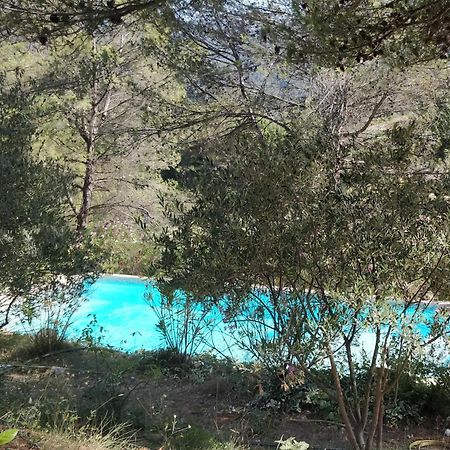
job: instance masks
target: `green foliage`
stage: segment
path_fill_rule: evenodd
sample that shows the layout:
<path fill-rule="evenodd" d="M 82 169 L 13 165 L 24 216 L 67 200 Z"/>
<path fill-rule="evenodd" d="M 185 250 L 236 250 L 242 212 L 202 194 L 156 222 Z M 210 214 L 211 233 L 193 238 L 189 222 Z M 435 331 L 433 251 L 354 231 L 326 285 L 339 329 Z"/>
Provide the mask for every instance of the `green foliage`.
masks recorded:
<path fill-rule="evenodd" d="M 84 300 L 83 296 L 85 279 L 84 278 L 54 286 L 46 292 L 41 293 L 38 297 L 24 301 L 21 306 L 22 323 L 25 331 L 31 336 L 31 340 L 30 344 L 21 350 L 22 356 L 26 354 L 30 358 L 36 357 L 59 350 L 70 347 L 72 344 L 69 340 L 67 333 L 69 327 L 72 323 L 72 317 Z"/>
<path fill-rule="evenodd" d="M 170 24 L 174 17 L 166 7 L 167 2 L 160 0 L 150 5 L 144 2 L 135 2 L 131 3 L 119 0 L 107 3 L 101 0 L 93 0 L 87 5 L 82 1 L 66 3 L 65 1 L 52 1 L 42 0 L 38 2 L 28 0 L 23 2 L 19 8 L 12 2 L 6 2 L 0 10 L 0 23 L 14 35 L 22 38 L 26 37 L 42 46 L 56 43 L 61 36 L 65 38 L 85 32 L 92 34 L 98 32 L 109 32 L 113 33 L 139 18 L 143 20 L 150 18 L 167 18 Z"/>
<path fill-rule="evenodd" d="M 307 325 L 300 316 L 288 314 L 301 308 L 301 292 L 329 292 L 333 298 L 345 300 L 350 309 L 333 304 L 343 324 L 352 307 L 374 294 L 375 284 L 379 298 L 375 306 L 384 309 L 382 299 L 403 298 L 405 294 L 404 284 L 428 275 L 421 263 L 425 251 L 430 261 L 441 262 L 439 271 L 447 272 L 447 257 L 440 258 L 442 243 L 446 242 L 448 229 L 440 203 L 430 204 L 429 193 L 435 191 L 440 201 L 444 201 L 445 174 L 440 180 L 420 179 L 413 175 L 406 177 L 402 174 L 414 170 L 417 156 L 407 140 L 398 145 L 385 140 L 375 141 L 371 147 L 333 146 L 332 137 L 320 129 L 310 137 L 301 129 L 292 136 L 280 134 L 277 139 L 260 143 L 255 135 L 242 135 L 231 150 L 233 165 L 217 163 L 202 167 L 204 171 L 195 188 L 198 200 L 195 206 L 174 219 L 175 231 L 160 237 L 163 247 L 162 266 L 166 269 L 161 285 L 190 292 L 197 298 L 218 298 L 227 295 L 223 310 L 231 317 L 238 316 L 237 324 L 246 325 L 239 315 L 242 311 L 248 323 L 267 322 L 258 342 L 266 348 L 278 341 L 289 351 L 290 330 L 304 330 Z M 434 272 L 429 284 L 441 284 L 439 294 L 444 298 L 448 286 L 440 283 L 441 276 Z M 410 151 L 409 158 L 398 159 L 398 151 Z M 247 340 L 254 344 L 257 337 L 254 327 Z M 336 151 L 343 165 L 339 170 L 335 168 Z M 270 329 L 274 320 L 279 326 L 274 334 Z M 281 358 L 289 358 L 289 353 L 281 353 Z M 392 171 L 394 175 L 384 176 L 385 171 Z M 259 285 L 267 288 L 254 289 Z"/>
<path fill-rule="evenodd" d="M 421 376 L 406 374 L 401 376 L 395 389 L 386 399 L 386 419 L 388 423 L 394 426 L 398 426 L 404 424 L 418 424 L 427 421 L 440 420 L 445 421 L 450 415 L 450 409 L 449 405 L 450 399 L 449 391 L 448 368 L 443 367 L 439 367 L 438 371 L 447 375 L 447 380 L 440 378 L 437 379 L 430 373 Z"/>
<path fill-rule="evenodd" d="M 175 354 L 189 358 L 202 349 L 209 340 L 208 338 L 211 334 L 218 321 L 214 315 L 212 309 L 206 305 L 202 306 L 188 295 L 181 293 L 161 293 L 161 295 L 148 298 L 148 302 L 158 320 L 156 326 L 157 330 L 160 335 L 163 346 Z"/>
<path fill-rule="evenodd" d="M 201 428 L 192 426 L 184 429 L 174 434 L 170 447 L 175 450 L 207 450 L 215 446 L 217 442 L 213 435 L 209 432 Z"/>
<path fill-rule="evenodd" d="M 0 182 L 2 186 L 0 206 L 0 254 L 2 271 L 0 285 L 14 293 L 26 292 L 40 283 L 48 281 L 54 273 L 70 275 L 75 274 L 84 269 L 85 256 L 81 245 L 75 246 L 72 232 L 68 226 L 64 216 L 64 197 L 60 187 L 66 175 L 58 166 L 44 163 L 34 158 L 31 152 L 31 145 L 35 129 L 32 112 L 32 99 L 26 96 L 19 85 L 9 89 L 2 84 L 2 95 L 0 107 L 1 115 L 1 129 Z"/>
<path fill-rule="evenodd" d="M 63 339 L 56 329 L 52 328 L 44 328 L 35 332 L 31 337 L 31 341 L 26 345 L 15 352 L 14 356 L 25 360 L 34 359 L 39 357 L 56 351 L 70 348 L 73 344 Z"/>
<path fill-rule="evenodd" d="M 163 349 L 150 352 L 141 352 L 137 355 L 136 370 L 152 376 L 159 376 L 162 374 L 170 375 L 185 376 L 190 373 L 194 366 L 194 362 L 190 356 L 180 353 L 176 349 L 172 349 Z"/>
<path fill-rule="evenodd" d="M 0 125 L 1 129 L 0 148 L 0 183 L 2 187 L 0 198 L 0 286 L 2 293 L 2 313 L 1 326 L 6 326 L 11 315 L 17 312 L 13 309 L 18 298 L 23 298 L 22 306 L 37 304 L 42 296 L 61 285 L 61 280 L 65 278 L 68 284 L 75 282 L 81 283 L 80 276 L 86 273 L 95 271 L 96 263 L 86 241 L 76 240 L 75 234 L 69 225 L 66 214 L 64 189 L 61 188 L 70 176 L 56 164 L 44 162 L 36 158 L 31 148 L 36 132 L 33 97 L 25 94 L 19 82 L 11 86 L 6 85 L 1 77 Z"/>

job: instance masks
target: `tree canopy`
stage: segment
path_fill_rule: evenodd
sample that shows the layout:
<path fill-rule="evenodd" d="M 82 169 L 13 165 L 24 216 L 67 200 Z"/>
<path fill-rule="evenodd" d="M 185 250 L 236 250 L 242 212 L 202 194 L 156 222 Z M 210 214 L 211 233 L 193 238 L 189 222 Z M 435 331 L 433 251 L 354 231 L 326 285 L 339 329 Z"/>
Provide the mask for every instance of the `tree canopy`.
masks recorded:
<path fill-rule="evenodd" d="M 293 21 L 288 25 L 285 35 L 290 43 L 286 46 L 293 59 L 304 60 L 313 57 L 325 64 L 343 68 L 381 56 L 385 57 L 393 65 L 402 66 L 437 59 L 448 59 L 450 47 L 448 30 L 450 25 L 450 13 L 447 1 L 374 1 L 370 0 L 357 2 L 344 0 L 332 1 L 313 0 L 292 2 Z"/>

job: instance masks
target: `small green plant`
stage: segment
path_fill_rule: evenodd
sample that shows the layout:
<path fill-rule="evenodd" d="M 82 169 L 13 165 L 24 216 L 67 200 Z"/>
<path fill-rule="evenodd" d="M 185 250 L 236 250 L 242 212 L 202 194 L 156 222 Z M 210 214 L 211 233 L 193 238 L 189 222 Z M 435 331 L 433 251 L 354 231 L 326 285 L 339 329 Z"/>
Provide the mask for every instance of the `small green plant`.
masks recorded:
<path fill-rule="evenodd" d="M 214 316 L 212 307 L 208 305 L 197 302 L 188 294 L 173 293 L 165 295 L 163 292 L 161 297 L 153 297 L 151 291 L 148 294 L 148 304 L 156 316 L 158 321 L 156 327 L 164 346 L 178 354 L 190 357 L 199 352 L 208 340 L 213 330 L 217 325 L 218 321 L 218 317 Z"/>
<path fill-rule="evenodd" d="M 205 430 L 201 428 L 197 427 L 189 427 L 183 430 L 182 432 L 175 436 L 173 443 L 173 448 L 176 450 L 201 450 L 203 449 L 208 450 L 213 447 L 217 442 L 212 434 Z"/>
<path fill-rule="evenodd" d="M 165 375 L 184 377 L 190 374 L 194 367 L 194 362 L 192 358 L 183 354 L 179 354 L 177 350 L 169 349 L 161 349 L 153 351 L 143 351 L 138 353 L 134 356 L 135 360 L 135 370 L 140 373 L 145 374 L 147 378 L 160 378 Z"/>
<path fill-rule="evenodd" d="M 18 431 L 18 429 L 8 429 L 0 433 L 0 446 L 3 446 L 13 441 L 17 435 Z"/>
<path fill-rule="evenodd" d="M 275 413 L 272 409 L 267 409 L 249 408 L 243 416 L 242 423 L 243 428 L 252 435 L 264 435 L 269 430 L 275 430 L 279 423 L 280 419 L 280 415 Z"/>
<path fill-rule="evenodd" d="M 164 428 L 164 440 L 163 447 L 168 449 L 179 450 L 199 450 L 212 448 L 217 442 L 212 434 L 205 430 L 197 427 L 193 427 L 190 425 L 182 426 L 179 422 L 176 415 L 174 415 L 171 421 L 167 423 Z"/>
<path fill-rule="evenodd" d="M 132 356 L 134 365 L 134 368 L 138 373 L 143 374 L 148 378 L 161 378 L 163 375 L 163 369 L 155 358 L 155 352 L 145 351 L 139 351 Z"/>

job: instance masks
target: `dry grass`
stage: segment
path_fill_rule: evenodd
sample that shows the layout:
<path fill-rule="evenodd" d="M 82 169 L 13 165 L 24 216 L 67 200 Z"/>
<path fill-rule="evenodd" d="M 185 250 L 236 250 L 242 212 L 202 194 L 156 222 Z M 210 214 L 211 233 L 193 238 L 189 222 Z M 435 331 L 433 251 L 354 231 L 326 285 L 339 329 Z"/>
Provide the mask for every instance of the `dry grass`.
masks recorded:
<path fill-rule="evenodd" d="M 50 450 L 123 450 L 132 449 L 136 450 L 138 448 L 134 441 L 134 437 L 127 429 L 126 425 L 119 425 L 106 430 L 106 427 L 94 427 L 96 428 L 84 427 L 79 430 L 71 430 L 70 427 L 53 430 L 42 434 L 39 444 L 43 449 Z"/>

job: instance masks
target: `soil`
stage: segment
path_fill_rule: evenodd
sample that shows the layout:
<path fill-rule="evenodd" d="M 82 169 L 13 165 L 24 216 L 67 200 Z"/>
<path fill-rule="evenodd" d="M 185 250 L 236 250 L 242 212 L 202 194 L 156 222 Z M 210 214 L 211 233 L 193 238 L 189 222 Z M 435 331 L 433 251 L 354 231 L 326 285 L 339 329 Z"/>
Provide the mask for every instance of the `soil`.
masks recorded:
<path fill-rule="evenodd" d="M 191 377 L 133 372 L 129 370 L 129 356 L 111 352 L 74 351 L 43 359 L 23 367 L 12 368 L 5 375 L 5 386 L 12 396 L 36 404 L 44 398 L 43 394 L 50 394 L 49 409 L 63 402 L 74 404 L 87 415 L 93 409 L 113 413 L 121 421 L 128 421 L 139 430 L 139 440 L 144 448 L 158 448 L 168 435 L 176 433 L 189 425 L 208 432 L 221 439 L 232 439 L 255 448 L 278 448 L 276 441 L 282 438 L 294 437 L 298 441 L 308 442 L 315 449 L 348 449 L 343 428 L 339 424 L 316 419 L 306 412 L 293 414 L 287 414 L 247 407 L 255 396 L 251 383 L 245 386 L 236 386 L 236 380 L 212 373 L 197 379 Z M 385 447 L 392 449 L 405 448 L 416 439 L 442 438 L 442 423 L 429 426 L 385 430 Z M 22 430 L 18 438 L 5 449 L 41 449 L 32 436 Z"/>

